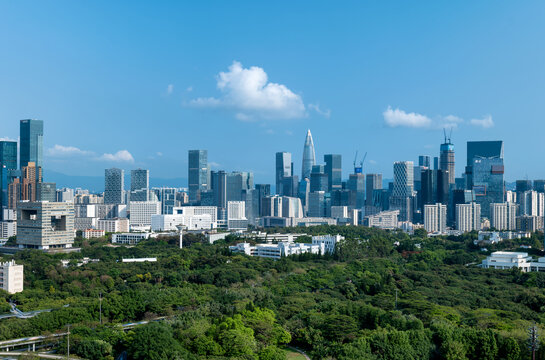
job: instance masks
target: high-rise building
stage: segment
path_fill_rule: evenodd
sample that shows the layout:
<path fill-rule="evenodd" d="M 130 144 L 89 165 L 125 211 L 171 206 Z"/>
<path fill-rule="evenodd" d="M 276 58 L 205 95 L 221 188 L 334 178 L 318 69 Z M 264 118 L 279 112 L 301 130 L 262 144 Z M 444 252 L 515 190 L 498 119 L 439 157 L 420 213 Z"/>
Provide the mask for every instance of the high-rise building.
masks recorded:
<path fill-rule="evenodd" d="M 415 203 L 414 188 L 414 180 L 413 161 L 401 161 L 394 163 L 394 179 L 392 193 L 389 200 L 390 210 L 399 210 L 399 215 L 400 221 L 413 221 L 413 216 Z"/>
<path fill-rule="evenodd" d="M 188 174 L 189 196 L 189 200 L 192 202 L 196 202 L 200 200 L 200 192 L 210 188 L 210 171 L 208 165 L 207 154 L 207 150 L 189 150 L 188 155 Z"/>
<path fill-rule="evenodd" d="M 497 157 L 477 157 L 479 156 L 473 158 L 472 171 L 472 188 L 475 193 L 477 203 L 481 204 L 481 216 L 489 218 L 490 214 L 490 203 L 500 203 L 504 201 L 505 190 L 504 183 L 504 171 L 503 158 Z"/>
<path fill-rule="evenodd" d="M 124 204 L 124 170 L 116 168 L 105 169 L 105 183 L 104 200 L 104 204 Z"/>
<path fill-rule="evenodd" d="M 24 287 L 24 265 L 17 265 L 14 260 L 6 262 L 0 262 L 0 289 L 6 291 L 11 294 L 22 292 Z"/>
<path fill-rule="evenodd" d="M 481 206 L 477 203 L 473 202 L 469 204 L 456 204 L 456 229 L 463 232 L 467 232 L 481 229 L 481 224 L 480 220 L 481 214 Z"/>
<path fill-rule="evenodd" d="M 276 193 L 282 196 L 283 192 L 283 180 L 284 178 L 293 176 L 293 168 L 292 157 L 291 153 L 287 152 L 276 152 Z"/>
<path fill-rule="evenodd" d="M 347 184 L 347 188 L 351 193 L 351 198 L 352 200 L 350 205 L 351 209 L 362 209 L 365 205 L 365 189 L 366 185 L 365 180 L 365 175 L 361 173 L 357 173 L 353 174 L 350 174 Z"/>
<path fill-rule="evenodd" d="M 29 164 L 29 162 L 34 162 L 37 167 L 43 167 L 43 121 L 41 120 L 26 119 L 20 121 L 20 165 L 21 169 Z"/>
<path fill-rule="evenodd" d="M 317 191 L 309 193 L 308 217 L 327 217 L 327 212 L 326 195 L 324 191 Z"/>
<path fill-rule="evenodd" d="M 256 217 L 262 215 L 263 203 L 263 199 L 266 197 L 271 195 L 271 193 L 270 184 L 255 184 L 255 189 L 257 193 L 256 196 L 258 200 L 258 209 Z"/>
<path fill-rule="evenodd" d="M 369 206 L 373 206 L 373 194 L 374 190 L 378 190 L 382 189 L 382 174 L 367 174 L 366 177 L 366 199 L 365 204 Z"/>
<path fill-rule="evenodd" d="M 544 193 L 540 193 L 536 191 L 532 190 L 528 190 L 516 195 L 520 206 L 520 215 L 533 216 L 544 216 Z"/>
<path fill-rule="evenodd" d="M 225 209 L 227 205 L 227 173 L 222 170 L 218 171 L 211 171 L 211 186 L 213 191 L 214 197 L 214 205 L 219 209 Z"/>
<path fill-rule="evenodd" d="M 328 184 L 328 177 L 326 173 L 325 174 L 325 169 L 324 165 L 314 165 L 311 172 L 310 177 L 310 192 L 321 191 L 328 192 L 329 187 Z"/>
<path fill-rule="evenodd" d="M 312 171 L 312 167 L 316 164 L 315 153 L 314 145 L 312 136 L 310 130 L 308 130 L 304 146 L 302 166 L 302 180 L 306 178 L 310 179 L 310 175 Z"/>
<path fill-rule="evenodd" d="M 284 177 L 281 184 L 282 188 L 281 194 L 285 196 L 292 197 L 297 197 L 298 193 L 299 180 L 298 176 L 287 176 L 289 177 Z"/>
<path fill-rule="evenodd" d="M 503 203 L 491 203 L 490 208 L 491 215 L 490 217 L 491 227 L 497 230 L 516 230 L 516 226 L 517 204 L 509 202 L 505 202 Z"/>
<path fill-rule="evenodd" d="M 153 215 L 161 215 L 161 203 L 152 201 L 140 201 L 132 202 L 132 200 L 129 204 L 130 218 L 130 227 L 147 227 L 151 226 L 151 219 Z"/>
<path fill-rule="evenodd" d="M 340 190 L 342 187 L 342 156 L 338 154 L 326 154 L 324 156 L 325 168 L 325 172 L 328 178 L 328 191 L 330 192 L 334 190 Z"/>
<path fill-rule="evenodd" d="M 447 206 L 440 203 L 432 205 L 424 205 L 424 226 L 425 230 L 429 233 L 443 233 L 446 231 L 447 217 Z"/>
<path fill-rule="evenodd" d="M 467 160 L 465 172 L 466 182 L 466 188 L 471 190 L 473 187 L 473 164 L 474 158 L 498 158 L 502 160 L 502 167 L 503 165 L 503 141 L 467 141 Z"/>
<path fill-rule="evenodd" d="M 522 192 L 533 190 L 532 181 L 530 180 L 516 180 L 516 189 L 517 195 L 520 193 L 524 193 Z"/>
<path fill-rule="evenodd" d="M 448 139 L 445 131 L 445 142 L 440 145 L 440 170 L 448 171 L 448 184 L 455 184 L 455 159 L 454 146 L 451 142 L 450 136 Z"/>
<path fill-rule="evenodd" d="M 226 201 L 242 201 L 242 191 L 253 189 L 254 186 L 253 181 L 253 172 L 234 172 L 226 174 Z"/>
<path fill-rule="evenodd" d="M 131 170 L 131 178 L 130 191 L 131 189 L 130 197 L 130 201 L 146 201 L 150 200 L 149 197 L 149 170 L 145 169 L 138 169 L 134 170 Z"/>
<path fill-rule="evenodd" d="M 17 244 L 22 248 L 50 249 L 55 248 L 71 248 L 74 241 L 74 205 L 70 203 L 46 202 L 20 202 L 17 207 Z"/>
<path fill-rule="evenodd" d="M 8 198 L 9 200 L 8 186 L 11 182 L 15 174 L 17 167 L 17 142 L 13 141 L 0 141 L 0 220 L 1 218 L 2 208 L 8 208 Z"/>
<path fill-rule="evenodd" d="M 36 194 L 37 201 L 41 201 L 56 202 L 57 198 L 56 189 L 56 183 L 47 183 L 41 182 L 43 183 L 37 183 L 37 196 Z"/>
<path fill-rule="evenodd" d="M 419 161 L 418 166 L 423 167 L 431 168 L 431 157 L 428 155 L 420 155 L 419 157 Z"/>
<path fill-rule="evenodd" d="M 541 179 L 539 180 L 534 180 L 533 183 L 533 189 L 536 191 L 543 193 L 545 192 L 545 180 Z"/>

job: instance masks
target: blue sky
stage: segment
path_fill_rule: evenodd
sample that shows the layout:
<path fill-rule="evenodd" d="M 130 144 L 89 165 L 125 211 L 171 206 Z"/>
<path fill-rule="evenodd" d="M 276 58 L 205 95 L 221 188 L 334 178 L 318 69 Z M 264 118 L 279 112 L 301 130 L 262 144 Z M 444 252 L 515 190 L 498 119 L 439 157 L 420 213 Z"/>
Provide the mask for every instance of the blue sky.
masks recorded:
<path fill-rule="evenodd" d="M 545 123 L 541 112 L 545 99 L 545 1 L 478 1 L 451 2 L 443 1 L 343 1 L 205 2 L 79 1 L 0 1 L 0 138 L 18 138 L 18 119 L 37 118 L 45 120 L 45 169 L 70 174 L 102 176 L 104 167 L 150 168 L 152 177 L 174 178 L 187 176 L 187 149 L 206 148 L 213 168 L 254 171 L 256 182 L 274 182 L 274 152 L 292 151 L 297 175 L 301 170 L 301 159 L 306 129 L 311 128 L 319 161 L 327 153 L 342 153 L 344 177 L 348 176 L 356 150 L 368 153 L 364 172 L 383 172 L 385 177 L 391 177 L 394 160 L 416 160 L 419 154 L 437 155 L 444 125 L 454 127 L 452 139 L 456 147 L 457 177 L 463 172 L 466 140 L 505 140 L 506 179 L 545 178 L 545 163 L 542 158 Z"/>

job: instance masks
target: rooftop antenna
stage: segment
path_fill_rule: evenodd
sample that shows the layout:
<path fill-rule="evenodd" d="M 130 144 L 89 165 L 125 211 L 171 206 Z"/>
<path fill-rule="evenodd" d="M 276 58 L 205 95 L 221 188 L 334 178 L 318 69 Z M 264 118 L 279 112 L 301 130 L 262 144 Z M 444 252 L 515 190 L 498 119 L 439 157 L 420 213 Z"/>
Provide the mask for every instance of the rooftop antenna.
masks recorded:
<path fill-rule="evenodd" d="M 367 155 L 367 152 L 366 152 L 360 163 L 360 167 L 362 174 L 363 172 L 363 165 Z"/>
<path fill-rule="evenodd" d="M 356 164 L 357 159 L 358 151 L 356 151 L 355 157 L 353 162 L 354 172 L 357 173 L 357 169 Z"/>

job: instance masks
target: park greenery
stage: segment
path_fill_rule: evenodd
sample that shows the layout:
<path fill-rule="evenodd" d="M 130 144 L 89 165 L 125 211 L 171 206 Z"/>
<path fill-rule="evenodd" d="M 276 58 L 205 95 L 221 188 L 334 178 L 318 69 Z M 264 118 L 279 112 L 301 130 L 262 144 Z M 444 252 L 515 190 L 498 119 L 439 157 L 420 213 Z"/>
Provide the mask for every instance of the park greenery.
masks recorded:
<path fill-rule="evenodd" d="M 29 319 L 12 318 L 0 320 L 0 340 L 66 331 L 67 324 L 71 325 L 71 352 L 87 359 L 113 359 L 124 352 L 132 359 L 244 359 L 267 360 L 286 359 L 286 345 L 302 349 L 313 359 L 529 359 L 528 328 L 536 323 L 541 332 L 545 323 L 545 273 L 522 273 L 519 269 L 505 270 L 480 269 L 477 265 L 489 251 L 518 249 L 522 245 L 532 245 L 531 255 L 542 256 L 543 233 L 535 233 L 528 239 L 506 241 L 495 245 L 487 245 L 487 253 L 474 243 L 477 233 L 428 238 L 422 229 L 411 236 L 399 231 L 386 231 L 363 227 L 318 226 L 310 228 L 273 229 L 269 231 L 321 234 L 341 234 L 346 238 L 332 255 L 305 254 L 277 260 L 250 257 L 229 252 L 227 245 L 244 241 L 233 235 L 212 245 L 206 243 L 203 235 L 185 234 L 183 249 L 179 249 L 175 238 L 150 239 L 132 247 L 110 245 L 107 238 L 90 240 L 76 239 L 81 252 L 66 254 L 50 254 L 34 250 L 25 250 L 2 259 L 14 259 L 25 266 L 25 291 L 12 295 L 0 291 L 0 313 L 9 312 L 8 300 L 16 302 L 20 310 L 54 309 Z M 131 257 L 157 257 L 158 262 L 122 263 L 119 259 Z M 150 319 L 147 324 L 124 331 L 122 324 Z M 85 256 L 100 262 L 77 266 L 77 261 Z M 57 344 L 57 351 L 62 354 L 67 346 L 64 339 Z M 61 265 L 60 259 L 71 259 L 67 268 Z M 545 351 L 539 350 L 536 359 L 545 359 Z"/>

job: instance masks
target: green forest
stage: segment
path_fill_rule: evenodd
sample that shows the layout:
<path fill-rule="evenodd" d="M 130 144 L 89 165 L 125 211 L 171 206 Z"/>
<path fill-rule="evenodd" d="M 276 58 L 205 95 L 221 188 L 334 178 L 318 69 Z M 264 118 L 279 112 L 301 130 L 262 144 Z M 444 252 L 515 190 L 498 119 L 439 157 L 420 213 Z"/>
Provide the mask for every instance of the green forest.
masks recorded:
<path fill-rule="evenodd" d="M 531 359 L 527 330 L 536 323 L 542 336 L 545 322 L 545 273 L 522 273 L 519 269 L 507 270 L 482 269 L 477 266 L 488 253 L 501 249 L 516 250 L 522 245 L 533 246 L 524 252 L 543 257 L 543 233 L 535 233 L 530 239 L 510 240 L 487 246 L 487 252 L 473 244 L 477 233 L 429 238 L 420 230 L 410 236 L 402 232 L 350 226 L 318 226 L 310 228 L 271 229 L 272 232 L 304 232 L 309 235 L 340 234 L 345 237 L 334 255 L 302 255 L 276 260 L 251 257 L 229 252 L 228 245 L 244 241 L 233 235 L 211 246 L 202 235 L 184 234 L 184 249 L 179 249 L 175 238 L 150 239 L 132 247 L 110 245 L 107 238 L 89 240 L 75 239 L 82 251 L 68 254 L 49 254 L 33 249 L 2 257 L 24 265 L 25 291 L 13 295 L 0 291 L 0 314 L 9 312 L 9 300 L 14 301 L 20 310 L 54 309 L 29 319 L 11 318 L 0 320 L 0 340 L 66 331 L 67 325 L 71 325 L 71 353 L 86 359 L 114 359 L 125 351 L 129 359 L 227 359 L 272 360 L 288 359 L 286 349 L 297 347 L 314 359 Z M 122 263 L 121 258 L 157 257 L 158 262 Z M 124 332 L 120 324 L 153 319 L 158 319 Z M 77 261 L 85 256 L 100 262 L 77 266 Z M 57 344 L 58 354 L 66 351 L 65 339 Z M 545 360 L 545 343 L 535 358 Z M 61 259 L 71 259 L 68 267 L 62 267 Z M 309 241 L 308 236 L 297 241 Z"/>

